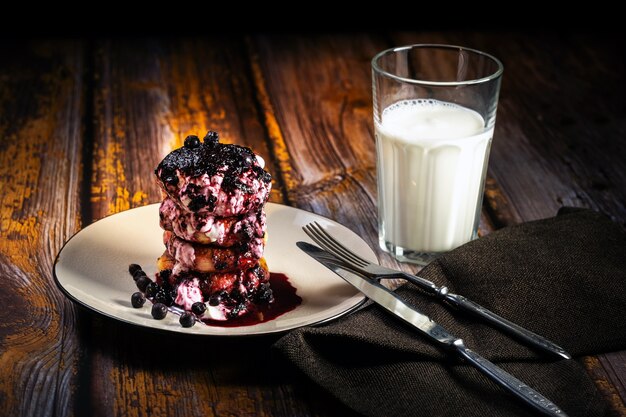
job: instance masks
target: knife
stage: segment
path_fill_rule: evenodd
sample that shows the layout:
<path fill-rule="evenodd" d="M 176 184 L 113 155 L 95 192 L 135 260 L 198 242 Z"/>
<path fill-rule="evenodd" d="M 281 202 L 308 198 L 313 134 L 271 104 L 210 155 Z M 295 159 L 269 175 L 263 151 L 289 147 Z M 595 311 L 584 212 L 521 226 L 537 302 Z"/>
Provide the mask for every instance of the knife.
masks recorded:
<path fill-rule="evenodd" d="M 482 373 L 534 409 L 550 416 L 568 417 L 557 405 L 521 381 L 465 346 L 462 340 L 454 336 L 441 326 L 434 322 L 431 318 L 405 303 L 396 293 L 388 289 L 376 281 L 343 266 L 344 262 L 340 260 L 333 255 L 307 242 L 298 241 L 296 246 L 334 272 L 373 301 L 392 314 L 413 326 L 423 334 L 442 348 L 455 352 Z"/>

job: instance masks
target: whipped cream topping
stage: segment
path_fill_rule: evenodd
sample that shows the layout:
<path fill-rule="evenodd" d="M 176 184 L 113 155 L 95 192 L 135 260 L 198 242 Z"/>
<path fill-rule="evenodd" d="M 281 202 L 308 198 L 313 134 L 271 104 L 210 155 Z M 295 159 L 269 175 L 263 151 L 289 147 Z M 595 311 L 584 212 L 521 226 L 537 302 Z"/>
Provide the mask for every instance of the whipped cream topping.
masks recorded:
<path fill-rule="evenodd" d="M 227 247 L 235 245 L 244 240 L 248 240 L 252 238 L 261 238 L 265 235 L 266 223 L 266 216 L 263 210 L 234 217 L 217 217 L 208 213 L 192 213 L 181 208 L 172 198 L 165 198 L 160 207 L 160 223 L 162 228 L 173 232 L 177 237 L 194 243 L 211 244 Z"/>
<path fill-rule="evenodd" d="M 186 310 L 191 310 L 192 305 L 196 302 L 204 302 L 203 297 L 200 289 L 199 282 L 198 278 L 193 278 L 193 279 L 184 281 L 180 283 L 177 288 L 177 296 L 174 302 L 182 307 Z"/>
<path fill-rule="evenodd" d="M 230 310 L 220 303 L 219 305 L 215 306 L 207 305 L 207 309 L 203 318 L 206 318 L 218 321 L 224 321 L 228 320 L 228 314 Z"/>
<path fill-rule="evenodd" d="M 234 216 L 259 210 L 269 198 L 272 184 L 261 181 L 249 172 L 242 174 L 239 180 L 242 188 L 236 188 L 226 191 L 222 186 L 224 179 L 222 172 L 212 176 L 205 174 L 195 177 L 184 176 L 177 170 L 179 188 L 165 190 L 170 197 L 179 202 L 181 207 L 190 212 L 209 213 L 218 216 Z"/>
<path fill-rule="evenodd" d="M 202 319 L 209 319 L 219 321 L 225 321 L 233 317 L 233 309 L 227 306 L 220 304 L 216 306 L 207 305 L 207 309 Z M 236 313 L 235 317 L 239 317 L 245 315 L 248 311 L 247 306 L 245 309 L 241 309 Z"/>

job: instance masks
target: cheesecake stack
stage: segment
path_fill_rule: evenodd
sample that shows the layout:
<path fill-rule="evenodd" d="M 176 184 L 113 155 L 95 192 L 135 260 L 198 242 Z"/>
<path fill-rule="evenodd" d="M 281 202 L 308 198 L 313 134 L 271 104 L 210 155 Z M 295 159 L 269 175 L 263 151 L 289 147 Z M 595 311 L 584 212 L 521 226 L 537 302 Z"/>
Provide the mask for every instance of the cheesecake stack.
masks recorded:
<path fill-rule="evenodd" d="M 269 282 L 269 272 L 263 256 L 266 236 L 266 217 L 264 207 L 271 191 L 271 176 L 263 167 L 263 161 L 248 148 L 236 145 L 220 143 L 217 132 L 208 132 L 202 143 L 197 136 L 187 136 L 183 147 L 175 150 L 165 157 L 155 170 L 164 198 L 160 207 L 160 225 L 164 230 L 163 236 L 165 251 L 158 261 L 157 287 L 154 296 L 156 301 L 187 310 L 210 320 L 228 320 L 247 314 L 260 304 L 273 302 L 273 297 Z"/>

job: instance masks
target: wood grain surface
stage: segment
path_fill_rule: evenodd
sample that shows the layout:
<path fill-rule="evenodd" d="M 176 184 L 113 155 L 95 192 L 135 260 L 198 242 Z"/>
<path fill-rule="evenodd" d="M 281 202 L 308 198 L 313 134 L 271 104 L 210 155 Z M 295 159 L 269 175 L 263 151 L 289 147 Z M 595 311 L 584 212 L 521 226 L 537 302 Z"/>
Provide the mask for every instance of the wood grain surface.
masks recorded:
<path fill-rule="evenodd" d="M 72 413 L 73 390 L 76 385 L 75 374 L 80 347 L 76 327 L 78 311 L 58 290 L 52 278 L 52 266 L 56 255 L 65 241 L 80 228 L 80 212 L 81 156 L 84 89 L 82 80 L 84 56 L 82 44 L 72 42 L 35 44 L 1 44 L 0 52 L 5 59 L 0 70 L 0 188 L 1 211 L 0 236 L 0 274 L 3 284 L 0 301 L 0 415 L 67 415 Z"/>
<path fill-rule="evenodd" d="M 626 124 L 623 46 L 623 40 L 606 35 L 490 33 L 399 33 L 372 34 L 258 35 L 184 38 L 64 40 L 0 43 L 0 274 L 5 284 L 0 299 L 0 416 L 349 416 L 354 414 L 326 393 L 273 364 L 271 346 L 278 336 L 237 339 L 183 337 L 140 330 L 88 312 L 68 301 L 56 287 L 52 274 L 53 260 L 65 241 L 83 226 L 107 215 L 161 200 L 153 171 L 159 160 L 191 134 L 204 135 L 208 129 L 218 130 L 223 141 L 250 146 L 265 159 L 274 178 L 271 201 L 299 207 L 334 219 L 360 234 L 372 247 L 377 248 L 375 148 L 371 118 L 370 58 L 379 50 L 399 44 L 436 42 L 467 45 L 493 53 L 504 62 L 505 72 L 481 220 L 481 234 L 519 222 L 552 216 L 563 204 L 598 209 L 626 227 Z M 626 415 L 626 352 L 618 352 L 582 359 L 616 415 Z M 380 263 L 415 271 L 380 252 Z"/>

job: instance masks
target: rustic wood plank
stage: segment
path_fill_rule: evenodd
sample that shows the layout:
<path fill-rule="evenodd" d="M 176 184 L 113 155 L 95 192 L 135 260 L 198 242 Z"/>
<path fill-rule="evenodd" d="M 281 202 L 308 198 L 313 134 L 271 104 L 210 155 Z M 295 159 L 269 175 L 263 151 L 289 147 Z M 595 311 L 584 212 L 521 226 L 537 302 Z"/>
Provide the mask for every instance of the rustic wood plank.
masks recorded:
<path fill-rule="evenodd" d="M 244 41 L 226 40 L 174 40 L 162 41 L 104 42 L 99 45 L 96 58 L 95 127 L 93 178 L 91 201 L 94 218 L 150 202 L 158 202 L 160 197 L 152 172 L 160 159 L 173 148 L 181 145 L 185 135 L 195 133 L 203 134 L 209 128 L 217 129 L 225 141 L 251 146 L 271 164 L 278 161 L 267 146 L 266 127 L 261 122 L 265 117 L 257 112 L 257 97 L 253 91 L 251 70 L 246 59 Z M 94 316 L 86 321 L 84 342 L 89 355 L 83 378 L 91 386 L 84 391 L 91 397 L 83 410 L 92 415 L 125 415 L 210 416 L 233 415 L 266 416 L 317 415 L 303 399 L 292 398 L 289 383 L 277 370 L 269 368 L 269 348 L 274 339 L 259 338 L 230 340 L 171 336 L 134 329 Z M 278 180 L 271 200 L 282 201 L 282 194 Z"/>
<path fill-rule="evenodd" d="M 257 91 L 262 91 L 267 98 L 260 101 L 265 111 L 276 118 L 270 122 L 280 137 L 280 148 L 276 153 L 281 159 L 281 171 L 288 173 L 285 182 L 289 204 L 335 219 L 358 233 L 373 247 L 377 247 L 375 147 L 371 111 L 371 89 L 370 60 L 375 53 L 387 45 L 383 39 L 364 35 L 350 36 L 335 36 L 280 37 L 262 36 L 254 38 L 253 45 L 259 56 L 254 56 Z M 381 262 L 398 266 L 390 257 L 382 255 Z M 411 270 L 415 267 L 402 266 Z"/>
<path fill-rule="evenodd" d="M 608 354 L 583 358 L 583 363 L 597 387 L 602 394 L 610 403 L 613 414 L 617 416 L 622 416 L 626 415 L 626 408 L 624 399 L 626 390 L 624 382 L 626 373 L 624 368 L 625 364 L 626 352 L 613 352 Z"/>
<path fill-rule="evenodd" d="M 277 37 L 257 37 L 254 41 L 259 53 L 251 58 L 255 66 L 255 81 L 264 98 L 260 100 L 263 109 L 274 117 L 267 123 L 276 134 L 272 144 L 279 143 L 276 153 L 280 159 L 280 170 L 287 175 L 285 182 L 288 201 L 292 204 L 334 219 L 356 231 L 374 248 L 378 247 L 377 229 L 375 148 L 372 117 L 371 77 L 370 60 L 379 51 L 392 45 L 382 37 L 344 35 L 291 38 Z M 411 271 L 417 270 L 415 266 L 398 263 L 388 255 L 379 251 L 381 263 Z M 493 227 L 491 218 L 486 212 L 481 218 L 480 235 L 488 234 Z M 490 187 L 491 195 L 496 195 L 495 187 Z"/>
<path fill-rule="evenodd" d="M 613 384 L 615 393 L 622 398 L 621 410 L 626 415 L 626 401 L 622 400 L 626 397 L 626 351 L 622 351 L 620 352 L 612 352 L 605 355 L 602 355 L 598 358 L 603 367 L 610 376 L 610 380 Z M 618 404 L 617 401 L 614 403 Z"/>
<path fill-rule="evenodd" d="M 36 415 L 40 416 L 71 415 L 73 396 L 69 386 L 75 381 L 76 359 L 80 351 L 75 329 L 75 308 L 55 286 L 52 275 L 54 258 L 64 242 L 77 230 L 80 224 L 79 188 L 81 181 L 81 150 L 83 81 L 83 48 L 79 42 L 44 42 L 40 43 L 0 43 L 0 55 L 4 57 L 0 65 L 0 205 L 0 274 L 3 278 L 3 289 L 0 296 L 0 415 Z"/>
<path fill-rule="evenodd" d="M 97 141 L 94 146 L 95 165 L 93 171 L 92 201 L 95 218 L 145 204 L 160 201 L 160 194 L 155 182 L 153 171 L 160 160 L 173 149 L 182 145 L 185 137 L 190 134 L 204 135 L 210 129 L 218 130 L 222 141 L 251 147 L 264 158 L 271 161 L 265 140 L 265 132 L 258 119 L 254 100 L 249 91 L 248 74 L 236 50 L 243 48 L 240 43 L 213 41 L 207 44 L 194 40 L 177 42 L 104 42 L 97 48 L 96 67 L 95 128 Z M 278 188 L 275 195 L 281 195 Z"/>
<path fill-rule="evenodd" d="M 264 79 L 267 85 L 263 87 L 269 95 L 273 112 L 287 144 L 292 176 L 287 185 L 289 199 L 296 201 L 304 198 L 309 192 L 300 188 L 323 182 L 332 182 L 349 170 L 373 170 L 375 161 L 371 115 L 371 91 L 369 61 L 381 44 L 366 37 L 324 36 L 294 38 L 262 36 L 255 38 Z"/>

